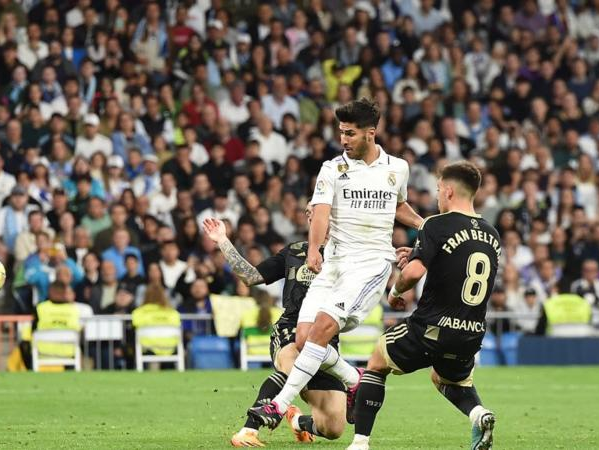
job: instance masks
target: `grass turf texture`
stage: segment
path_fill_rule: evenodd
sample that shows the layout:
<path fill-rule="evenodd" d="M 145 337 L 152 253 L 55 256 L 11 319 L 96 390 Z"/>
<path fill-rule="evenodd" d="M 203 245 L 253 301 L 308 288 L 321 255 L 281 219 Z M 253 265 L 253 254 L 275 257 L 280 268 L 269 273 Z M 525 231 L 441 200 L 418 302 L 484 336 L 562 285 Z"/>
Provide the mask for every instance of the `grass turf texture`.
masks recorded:
<path fill-rule="evenodd" d="M 143 449 L 229 449 L 229 437 L 243 425 L 246 410 L 254 398 L 256 390 L 269 371 L 263 370 L 244 373 L 239 371 L 158 372 L 135 373 L 101 372 L 49 374 L 0 374 L 0 448 L 14 449 L 25 448 L 53 449 L 94 448 Z M 474 373 L 478 390 L 486 404 L 497 413 L 498 421 L 495 437 L 495 449 L 599 449 L 599 388 L 597 368 L 481 368 Z M 390 376 L 387 385 L 387 397 L 371 438 L 372 449 L 469 449 L 470 422 L 434 390 L 425 370 L 414 374 L 400 377 Z M 307 448 L 346 448 L 353 436 L 353 429 L 348 428 L 340 440 L 328 441 L 320 438 L 310 446 L 294 443 L 286 422 L 273 432 L 265 430 L 260 433 L 270 449 Z"/>

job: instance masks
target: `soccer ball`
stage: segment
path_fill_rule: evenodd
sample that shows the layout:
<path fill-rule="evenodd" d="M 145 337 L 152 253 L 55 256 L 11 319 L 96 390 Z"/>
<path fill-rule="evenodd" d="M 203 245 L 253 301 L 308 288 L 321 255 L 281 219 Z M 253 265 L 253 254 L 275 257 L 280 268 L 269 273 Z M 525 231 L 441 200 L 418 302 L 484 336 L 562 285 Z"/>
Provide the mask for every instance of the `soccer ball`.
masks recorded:
<path fill-rule="evenodd" d="M 6 279 L 6 270 L 3 264 L 0 261 L 0 289 L 4 286 Z"/>

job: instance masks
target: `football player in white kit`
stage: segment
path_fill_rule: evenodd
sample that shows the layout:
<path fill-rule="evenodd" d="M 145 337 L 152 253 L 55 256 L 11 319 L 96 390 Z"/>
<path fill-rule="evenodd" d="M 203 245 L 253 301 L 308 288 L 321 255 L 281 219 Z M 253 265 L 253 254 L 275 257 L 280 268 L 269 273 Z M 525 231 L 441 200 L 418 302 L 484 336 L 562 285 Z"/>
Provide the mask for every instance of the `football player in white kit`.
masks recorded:
<path fill-rule="evenodd" d="M 289 405 L 319 369 L 337 377 L 348 386 L 347 421 L 352 424 L 355 393 L 363 371 L 355 368 L 341 358 L 339 354 L 328 342 L 338 333 L 350 331 L 361 323 L 381 299 L 392 271 L 395 254 L 391 242 L 394 220 L 415 228 L 420 226 L 422 219 L 406 202 L 409 168 L 406 161 L 389 155 L 375 142 L 375 135 L 380 116 L 378 108 L 372 101 L 364 98 L 339 107 L 336 111 L 344 154 L 324 163 L 318 176 L 312 201 L 314 208 L 310 231 L 307 260 L 308 268 L 318 274 L 311 284 L 299 314 L 295 344 L 301 351 L 282 391 L 268 404 L 248 409 L 248 414 L 266 426 L 274 428 L 279 424 Z M 320 250 L 330 225 L 330 237 L 324 251 L 324 263 Z"/>

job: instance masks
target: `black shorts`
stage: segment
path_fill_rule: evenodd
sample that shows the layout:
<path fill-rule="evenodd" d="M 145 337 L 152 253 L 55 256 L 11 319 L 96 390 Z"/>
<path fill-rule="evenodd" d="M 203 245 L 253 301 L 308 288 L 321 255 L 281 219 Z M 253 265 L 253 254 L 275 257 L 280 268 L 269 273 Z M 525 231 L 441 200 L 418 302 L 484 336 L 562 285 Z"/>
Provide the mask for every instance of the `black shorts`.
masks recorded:
<path fill-rule="evenodd" d="M 296 325 L 288 322 L 278 322 L 274 324 L 270 342 L 270 352 L 271 360 L 274 362 L 277 353 L 286 346 L 295 342 Z M 346 387 L 342 382 L 333 376 L 319 370 L 314 377 L 309 381 L 306 388 L 309 390 L 322 390 L 326 391 L 330 390 L 346 392 Z M 338 336 L 330 343 L 338 350 Z"/>
<path fill-rule="evenodd" d="M 384 345 L 386 350 L 386 357 L 391 360 L 391 368 L 395 369 L 394 364 L 402 373 L 410 373 L 420 369 L 432 366 L 441 377 L 452 382 L 458 383 L 469 378 L 474 367 L 474 355 L 459 355 L 443 353 L 442 349 L 433 351 L 428 347 L 424 333 L 418 326 L 411 326 L 409 319 L 401 319 L 398 324 L 386 330 L 381 338 L 380 345 Z"/>

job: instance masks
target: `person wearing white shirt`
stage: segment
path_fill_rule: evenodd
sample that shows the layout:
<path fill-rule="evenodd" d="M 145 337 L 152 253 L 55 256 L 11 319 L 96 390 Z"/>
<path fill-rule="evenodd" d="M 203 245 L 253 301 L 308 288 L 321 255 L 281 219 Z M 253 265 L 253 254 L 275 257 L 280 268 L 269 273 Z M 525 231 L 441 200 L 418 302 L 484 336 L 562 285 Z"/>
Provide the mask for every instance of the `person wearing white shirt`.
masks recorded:
<path fill-rule="evenodd" d="M 157 218 L 167 224 L 172 225 L 172 219 L 170 213 L 177 203 L 177 194 L 176 181 L 173 174 L 168 172 L 161 174 L 161 186 L 160 190 L 149 196 L 150 205 L 149 206 L 149 213 Z"/>
<path fill-rule="evenodd" d="M 229 97 L 219 103 L 219 109 L 220 115 L 230 123 L 233 128 L 237 128 L 238 125 L 248 120 L 250 116 L 247 105 L 250 98 L 245 92 L 245 84 L 241 81 L 237 81 L 231 84 L 229 91 Z"/>
<path fill-rule="evenodd" d="M 211 217 L 217 219 L 230 221 L 229 222 L 236 228 L 239 217 L 228 205 L 228 195 L 226 191 L 217 191 L 214 198 L 214 207 L 204 209 L 201 213 L 197 215 L 196 220 L 200 229 L 202 229 L 204 220 Z"/>
<path fill-rule="evenodd" d="M 28 70 L 32 70 L 38 61 L 42 60 L 47 57 L 49 53 L 49 49 L 47 44 L 41 40 L 41 31 L 40 26 L 36 23 L 30 23 L 27 28 L 27 33 L 28 41 L 25 43 L 19 44 L 17 49 L 18 59 L 26 66 Z"/>
<path fill-rule="evenodd" d="M 100 124 L 100 119 L 96 114 L 90 113 L 85 115 L 83 121 L 84 127 L 83 134 L 77 137 L 75 148 L 75 155 L 80 155 L 89 160 L 94 153 L 101 151 L 107 158 L 112 155 L 113 151 L 112 141 L 107 137 L 98 132 L 98 128 Z"/>
<path fill-rule="evenodd" d="M 280 134 L 273 130 L 273 125 L 270 119 L 263 113 L 258 119 L 257 124 L 257 128 L 254 128 L 250 134 L 250 140 L 256 140 L 260 145 L 260 157 L 270 165 L 274 162 L 283 167 L 289 154 L 289 150 L 285 138 Z"/>
<path fill-rule="evenodd" d="M 355 392 L 361 377 L 358 371 L 344 360 L 329 342 L 337 333 L 354 330 L 380 302 L 395 264 L 395 253 L 392 243 L 392 234 L 395 220 L 417 228 L 424 222 L 406 202 L 409 167 L 405 160 L 388 155 L 374 140 L 380 117 L 379 107 L 367 98 L 341 105 L 336 111 L 344 154 L 322 164 L 311 202 L 314 208 L 310 229 L 306 262 L 309 270 L 316 273 L 300 309 L 296 332 L 296 344 L 302 349 L 281 392 L 266 405 L 249 409 L 248 415 L 263 423 L 266 416 L 273 418 L 268 408 L 273 408 L 281 419 L 293 400 L 321 367 L 326 366 L 327 372 L 345 383 L 351 393 Z M 329 238 L 324 248 L 324 257 L 320 250 L 329 234 Z"/>
<path fill-rule="evenodd" d="M 165 241 L 160 248 L 161 256 L 159 263 L 163 276 L 164 284 L 168 289 L 173 290 L 179 278 L 187 269 L 187 264 L 183 261 L 179 259 L 179 249 L 175 241 Z"/>
<path fill-rule="evenodd" d="M 12 175 L 3 170 L 4 166 L 4 158 L 0 154 L 0 204 L 4 203 L 4 199 L 8 197 L 13 189 L 16 185 L 16 178 Z"/>
<path fill-rule="evenodd" d="M 281 127 L 283 117 L 286 113 L 290 113 L 299 120 L 300 117 L 299 104 L 295 99 L 287 94 L 287 81 L 284 75 L 276 75 L 273 80 L 272 94 L 269 94 L 263 97 L 262 102 L 263 111 L 272 121 L 276 129 L 280 129 Z"/>

